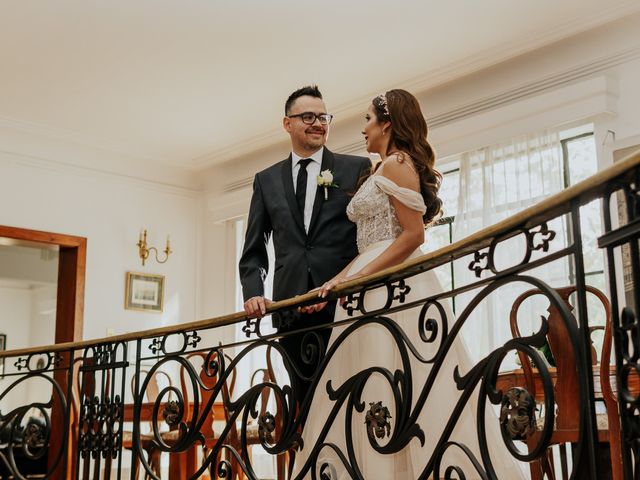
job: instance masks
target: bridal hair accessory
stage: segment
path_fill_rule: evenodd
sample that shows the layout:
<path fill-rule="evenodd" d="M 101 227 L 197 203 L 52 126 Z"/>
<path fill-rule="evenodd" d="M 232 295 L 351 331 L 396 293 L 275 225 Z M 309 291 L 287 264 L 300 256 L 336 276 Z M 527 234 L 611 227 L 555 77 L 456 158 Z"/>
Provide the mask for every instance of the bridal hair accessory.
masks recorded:
<path fill-rule="evenodd" d="M 333 173 L 328 168 L 320 173 L 317 177 L 317 185 L 324 188 L 324 192 L 325 202 L 328 198 L 328 188 L 338 188 L 339 186 L 332 181 L 334 180 Z"/>
<path fill-rule="evenodd" d="M 385 94 L 380 94 L 374 98 L 373 103 L 374 105 L 383 111 L 384 115 L 390 117 L 390 113 L 388 107 L 387 99 Z"/>

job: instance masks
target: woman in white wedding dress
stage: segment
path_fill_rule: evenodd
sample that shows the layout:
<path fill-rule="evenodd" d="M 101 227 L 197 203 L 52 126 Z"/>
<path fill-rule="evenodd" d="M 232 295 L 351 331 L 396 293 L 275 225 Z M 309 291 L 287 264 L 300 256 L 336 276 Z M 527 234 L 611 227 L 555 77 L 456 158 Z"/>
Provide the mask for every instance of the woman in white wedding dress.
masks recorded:
<path fill-rule="evenodd" d="M 328 363 L 317 385 L 302 435 L 304 448 L 297 454 L 293 478 L 313 478 L 310 470 L 315 470 L 316 478 L 346 479 L 354 477 L 375 480 L 397 479 L 410 480 L 421 478 L 429 461 L 433 465 L 434 450 L 440 439 L 461 395 L 454 381 L 454 367 L 464 374 L 474 365 L 459 337 L 449 351 L 423 406 L 418 411 L 416 421 L 424 435 L 424 445 L 417 436 L 395 453 L 379 453 L 371 445 L 367 431 L 366 414 L 372 404 L 379 402 L 381 408 L 387 407 L 391 418 L 373 442 L 383 447 L 395 436 L 398 424 L 411 425 L 405 417 L 416 405 L 432 366 L 403 351 L 405 343 L 391 333 L 395 325 L 404 332 L 422 357 L 432 359 L 440 343 L 422 341 L 430 332 L 420 331 L 419 307 L 387 315 L 390 323 L 362 320 L 334 328 L 327 352 Z M 403 90 L 392 90 L 375 98 L 369 106 L 363 131 L 369 152 L 379 154 L 382 160 L 369 178 L 361 185 L 347 208 L 348 217 L 357 224 L 358 256 L 339 274 L 320 288 L 318 295 L 324 297 L 339 283 L 374 273 L 420 255 L 420 245 L 424 243 L 424 228 L 439 217 L 442 203 L 437 196 L 442 176 L 434 169 L 434 154 L 427 140 L 427 126 L 415 96 Z M 526 467 L 512 458 L 503 445 L 497 417 L 491 410 L 485 417 L 487 439 L 494 469 L 500 479 L 526 478 L 523 472 Z M 476 431 L 477 388 L 456 420 L 456 426 L 448 439 L 465 444 L 481 462 Z M 419 300 L 441 293 L 442 289 L 434 272 L 428 271 L 405 281 L 412 288 L 405 301 Z M 468 479 L 480 477 L 462 451 L 454 446 L 446 450 L 441 463 L 441 477 L 448 465 L 459 465 Z M 436 318 L 442 332 L 443 315 L 451 328 L 454 318 L 446 302 L 429 308 L 427 318 Z M 369 311 L 381 308 L 387 299 L 387 289 L 382 287 L 366 294 L 366 307 Z M 349 378 L 372 367 L 380 367 L 366 378 L 360 397 L 351 399 L 347 394 L 355 389 Z M 407 374 L 406 384 L 412 382 L 412 390 L 393 387 L 393 375 L 398 370 Z M 334 391 L 347 382 L 344 396 L 328 394 L 328 380 Z M 336 321 L 350 318 L 343 309 L 337 308 Z M 364 410 L 358 412 L 352 405 L 359 402 L 364 403 Z M 404 402 L 403 412 L 397 411 L 398 397 Z M 305 308 L 309 310 L 322 308 L 324 304 Z"/>

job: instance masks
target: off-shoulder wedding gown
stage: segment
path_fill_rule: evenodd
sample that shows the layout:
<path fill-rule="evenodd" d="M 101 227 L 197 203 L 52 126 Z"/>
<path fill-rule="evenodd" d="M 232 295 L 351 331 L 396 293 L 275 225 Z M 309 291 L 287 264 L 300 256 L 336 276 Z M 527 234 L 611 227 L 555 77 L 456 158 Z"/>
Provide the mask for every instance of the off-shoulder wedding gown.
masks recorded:
<path fill-rule="evenodd" d="M 441 341 L 425 341 L 434 330 L 420 327 L 421 306 L 377 317 L 371 317 L 334 327 L 327 352 L 327 363 L 316 388 L 302 436 L 304 448 L 297 454 L 293 479 L 327 478 L 336 479 L 362 478 L 372 480 L 428 478 L 426 474 L 427 465 L 439 456 L 435 450 L 452 415 L 456 424 L 447 440 L 466 445 L 482 463 L 478 444 L 476 410 L 479 387 L 473 393 L 460 414 L 454 416 L 454 409 L 461 396 L 454 379 L 454 367 L 463 375 L 474 365 L 461 338 L 457 338 L 448 352 L 425 400 L 419 400 L 434 364 L 421 361 L 406 347 L 409 342 L 423 361 L 434 358 Z M 425 213 L 424 198 L 415 191 L 400 187 L 382 174 L 380 169 L 366 180 L 355 194 L 347 209 L 348 216 L 357 226 L 358 255 L 349 270 L 354 274 L 383 252 L 402 231 L 390 196 L 412 209 Z M 500 432 L 497 413 L 488 409 L 485 416 L 485 428 L 492 464 L 499 479 L 528 478 L 528 466 L 516 461 L 505 448 Z M 432 297 L 443 291 L 434 271 L 428 271 L 405 280 L 411 289 L 404 303 Z M 440 475 L 451 465 L 460 466 L 468 479 L 480 478 L 462 450 L 452 444 L 442 456 Z M 372 441 L 382 447 L 393 441 L 401 446 L 391 448 L 395 453 L 381 453 L 372 447 L 368 434 L 367 411 L 370 419 L 376 416 L 371 405 L 378 403 L 378 419 L 384 419 L 385 406 L 390 416 L 387 423 L 378 423 L 380 437 Z M 446 299 L 430 306 L 424 319 L 434 318 L 438 324 L 441 338 L 443 315 L 450 329 L 455 319 Z M 374 311 L 383 307 L 388 298 L 386 286 L 367 292 L 364 302 L 366 311 Z M 350 318 L 342 308 L 337 307 L 336 322 Z M 424 444 L 412 433 L 419 430 L 424 433 Z M 362 394 L 350 396 L 362 384 Z M 402 448 L 403 438 L 412 438 Z M 410 258 L 422 255 L 417 249 Z M 359 403 L 364 405 L 360 412 L 355 406 Z M 400 304 L 395 299 L 392 307 Z M 408 418 L 413 411 L 415 419 Z"/>

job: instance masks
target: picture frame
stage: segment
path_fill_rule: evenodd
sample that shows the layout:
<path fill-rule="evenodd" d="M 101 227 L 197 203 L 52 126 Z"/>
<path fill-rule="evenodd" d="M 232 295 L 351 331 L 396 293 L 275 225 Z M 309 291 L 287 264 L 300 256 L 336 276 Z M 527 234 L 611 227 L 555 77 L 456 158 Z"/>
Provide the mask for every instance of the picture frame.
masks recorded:
<path fill-rule="evenodd" d="M 125 284 L 125 309 L 160 313 L 163 311 L 164 289 L 164 283 L 165 277 L 161 275 L 132 272 L 127 272 Z"/>
<path fill-rule="evenodd" d="M 0 351 L 5 351 L 6 349 L 6 339 L 7 335 L 5 334 L 0 334 Z M 4 378 L 4 372 L 5 358 L 1 358 L 0 361 L 0 378 Z"/>

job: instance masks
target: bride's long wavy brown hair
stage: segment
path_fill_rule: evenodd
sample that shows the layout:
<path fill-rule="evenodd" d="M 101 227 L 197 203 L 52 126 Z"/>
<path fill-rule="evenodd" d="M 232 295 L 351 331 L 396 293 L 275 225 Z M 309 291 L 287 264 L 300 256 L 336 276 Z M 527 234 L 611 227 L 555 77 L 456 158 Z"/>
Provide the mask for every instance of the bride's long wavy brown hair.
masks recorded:
<path fill-rule="evenodd" d="M 411 93 L 401 89 L 394 89 L 386 92 L 386 109 L 383 98 L 379 96 L 373 99 L 373 104 L 378 122 L 391 121 L 389 148 L 387 154 L 397 151 L 404 152 L 410 156 L 420 178 L 420 189 L 426 205 L 426 211 L 423 217 L 425 225 L 429 225 L 438 219 L 442 213 L 442 201 L 438 196 L 443 176 L 435 168 L 435 154 L 427 139 L 428 127 L 417 100 Z"/>

